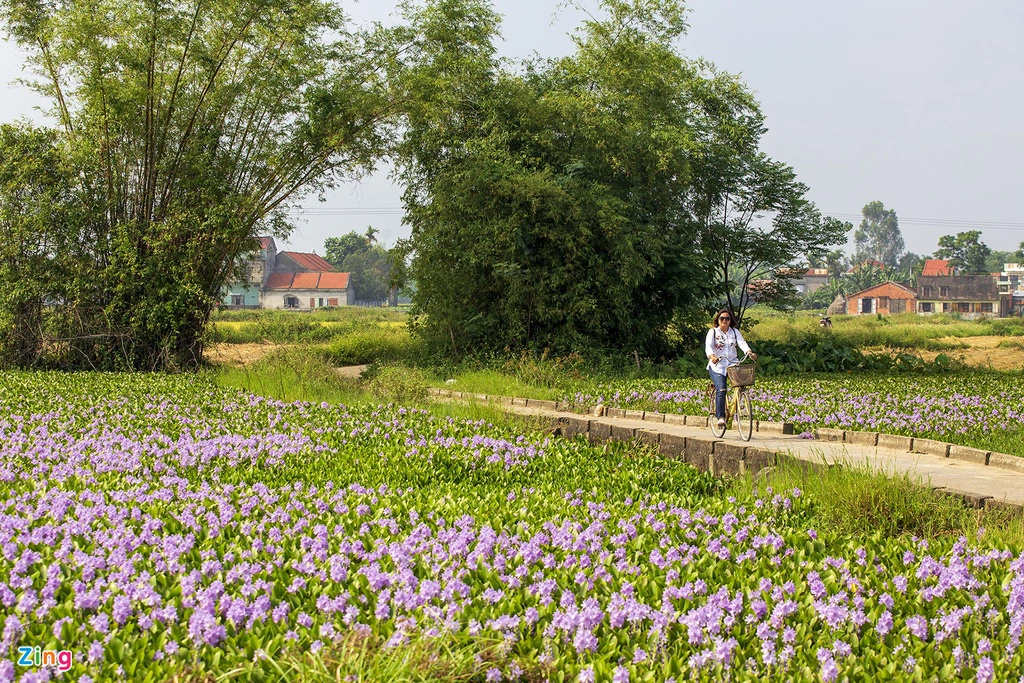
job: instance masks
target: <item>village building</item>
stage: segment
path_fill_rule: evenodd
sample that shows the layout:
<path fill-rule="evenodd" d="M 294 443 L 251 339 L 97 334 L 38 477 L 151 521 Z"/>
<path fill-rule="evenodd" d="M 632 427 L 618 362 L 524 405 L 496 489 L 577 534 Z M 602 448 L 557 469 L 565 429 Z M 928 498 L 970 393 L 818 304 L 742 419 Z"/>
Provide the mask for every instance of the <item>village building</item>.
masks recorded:
<path fill-rule="evenodd" d="M 918 278 L 917 299 L 917 310 L 919 314 L 956 313 L 965 318 L 970 319 L 985 317 L 1004 317 L 1007 313 L 1004 308 L 997 283 L 990 275 L 950 275 L 922 276 Z"/>
<path fill-rule="evenodd" d="M 1007 315 L 1024 316 L 1024 263 L 1005 263 L 1003 271 L 994 275 Z"/>
<path fill-rule="evenodd" d="M 315 272 L 288 272 L 272 273 L 263 291 L 262 308 L 269 309 L 309 310 L 318 308 L 354 305 L 355 301 L 354 291 L 350 286 L 350 273 L 334 272 Z"/>
<path fill-rule="evenodd" d="M 916 292 L 907 286 L 894 282 L 883 282 L 849 296 L 846 303 L 846 312 L 851 315 L 866 314 L 879 314 L 886 315 L 916 311 Z"/>
<path fill-rule="evenodd" d="M 949 261 L 941 259 L 927 259 L 924 264 L 922 272 L 922 276 L 932 277 L 933 276 L 951 276 L 955 274 L 954 270 Z"/>
<path fill-rule="evenodd" d="M 823 287 L 827 282 L 829 278 L 829 273 L 827 269 L 823 268 L 781 268 L 775 271 L 777 276 L 783 276 L 789 279 L 798 295 L 802 296 L 812 294 Z"/>
<path fill-rule="evenodd" d="M 223 307 L 305 310 L 327 307 L 353 305 L 356 301 L 349 274 L 334 271 L 332 264 L 318 254 L 278 250 L 272 237 L 259 237 L 259 250 L 240 261 L 241 278 L 223 287 L 221 303 Z"/>

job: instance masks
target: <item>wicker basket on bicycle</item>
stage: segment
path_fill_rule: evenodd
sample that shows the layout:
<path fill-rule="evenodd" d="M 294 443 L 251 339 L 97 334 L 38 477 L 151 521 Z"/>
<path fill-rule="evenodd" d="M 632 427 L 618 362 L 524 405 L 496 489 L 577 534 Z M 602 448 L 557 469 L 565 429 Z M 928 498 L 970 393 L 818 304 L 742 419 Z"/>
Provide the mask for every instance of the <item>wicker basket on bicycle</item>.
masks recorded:
<path fill-rule="evenodd" d="M 727 373 L 730 384 L 735 387 L 743 387 L 755 385 L 755 373 L 756 365 L 752 364 L 743 364 L 739 365 L 734 365 L 727 368 Z"/>

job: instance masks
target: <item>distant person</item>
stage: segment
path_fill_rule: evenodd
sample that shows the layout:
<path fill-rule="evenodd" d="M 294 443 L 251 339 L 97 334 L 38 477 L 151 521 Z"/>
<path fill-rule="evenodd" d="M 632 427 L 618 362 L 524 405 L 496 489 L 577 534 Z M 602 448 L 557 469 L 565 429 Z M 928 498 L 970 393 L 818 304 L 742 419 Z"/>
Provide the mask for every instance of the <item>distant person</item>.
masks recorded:
<path fill-rule="evenodd" d="M 716 415 L 719 427 L 725 426 L 727 384 L 727 369 L 729 365 L 738 361 L 737 346 L 756 361 L 757 354 L 753 353 L 742 335 L 736 327 L 735 321 L 730 310 L 722 308 L 718 311 L 713 320 L 713 327 L 708 332 L 705 345 L 706 353 L 709 359 L 708 370 L 716 389 Z"/>

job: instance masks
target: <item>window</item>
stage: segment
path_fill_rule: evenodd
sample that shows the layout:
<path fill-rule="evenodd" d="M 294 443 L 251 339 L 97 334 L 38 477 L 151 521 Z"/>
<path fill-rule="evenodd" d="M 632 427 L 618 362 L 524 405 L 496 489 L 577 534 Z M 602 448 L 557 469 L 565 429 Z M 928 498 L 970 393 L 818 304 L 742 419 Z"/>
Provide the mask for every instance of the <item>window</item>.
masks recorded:
<path fill-rule="evenodd" d="M 966 302 L 958 303 L 957 311 L 961 313 L 971 313 L 971 304 Z"/>
<path fill-rule="evenodd" d="M 950 304 L 947 302 L 943 302 L 942 307 L 943 312 L 949 312 L 950 310 Z"/>
<path fill-rule="evenodd" d="M 949 287 L 947 286 L 940 286 L 940 296 L 943 297 L 948 297 L 950 294 Z"/>
<path fill-rule="evenodd" d="M 883 296 L 879 298 L 879 309 L 885 308 L 886 309 L 890 308 L 890 301 L 889 297 Z"/>
<path fill-rule="evenodd" d="M 299 308 L 299 298 L 292 296 L 287 296 L 284 300 L 284 304 L 285 308 Z"/>
<path fill-rule="evenodd" d="M 338 298 L 328 298 L 328 306 L 332 307 L 336 307 L 340 304 L 337 302 L 339 302 Z"/>
<path fill-rule="evenodd" d="M 318 305 L 319 307 L 323 307 L 325 305 L 324 300 L 324 298 L 319 298 L 318 301 Z"/>
<path fill-rule="evenodd" d="M 926 298 L 931 298 L 934 293 L 934 288 L 931 286 L 925 286 L 923 289 L 923 296 Z"/>
<path fill-rule="evenodd" d="M 866 298 L 861 299 L 861 313 L 871 313 L 873 309 L 873 305 L 874 301 L 873 298 Z"/>
<path fill-rule="evenodd" d="M 993 303 L 981 303 L 981 313 L 993 313 Z"/>
<path fill-rule="evenodd" d="M 929 302 L 922 302 L 921 305 L 921 313 L 933 313 L 933 304 Z"/>
<path fill-rule="evenodd" d="M 231 305 L 238 307 L 244 306 L 244 295 L 240 295 L 232 294 L 231 297 Z"/>
<path fill-rule="evenodd" d="M 891 313 L 904 313 L 906 310 L 906 306 L 907 300 L 903 299 L 891 299 L 889 305 L 889 309 Z"/>

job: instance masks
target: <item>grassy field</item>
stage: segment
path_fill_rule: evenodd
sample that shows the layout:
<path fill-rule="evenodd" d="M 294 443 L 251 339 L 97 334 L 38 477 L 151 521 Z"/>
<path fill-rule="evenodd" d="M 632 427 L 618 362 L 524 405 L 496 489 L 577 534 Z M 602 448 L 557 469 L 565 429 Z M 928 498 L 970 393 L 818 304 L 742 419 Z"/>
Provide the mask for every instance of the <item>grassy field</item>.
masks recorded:
<path fill-rule="evenodd" d="M 832 317 L 833 328 L 827 331 L 819 326 L 819 315 L 802 313 L 788 315 L 753 308 L 748 315 L 758 321 L 745 335 L 752 342 L 765 340 L 797 344 L 809 339 L 830 337 L 860 348 L 880 348 L 939 351 L 965 348 L 956 339 L 986 336 L 1007 337 L 1010 342 L 1019 342 L 1024 336 L 1024 319 L 1015 318 L 969 321 L 945 314 L 925 316 L 910 313 L 887 316 L 840 315 Z"/>

